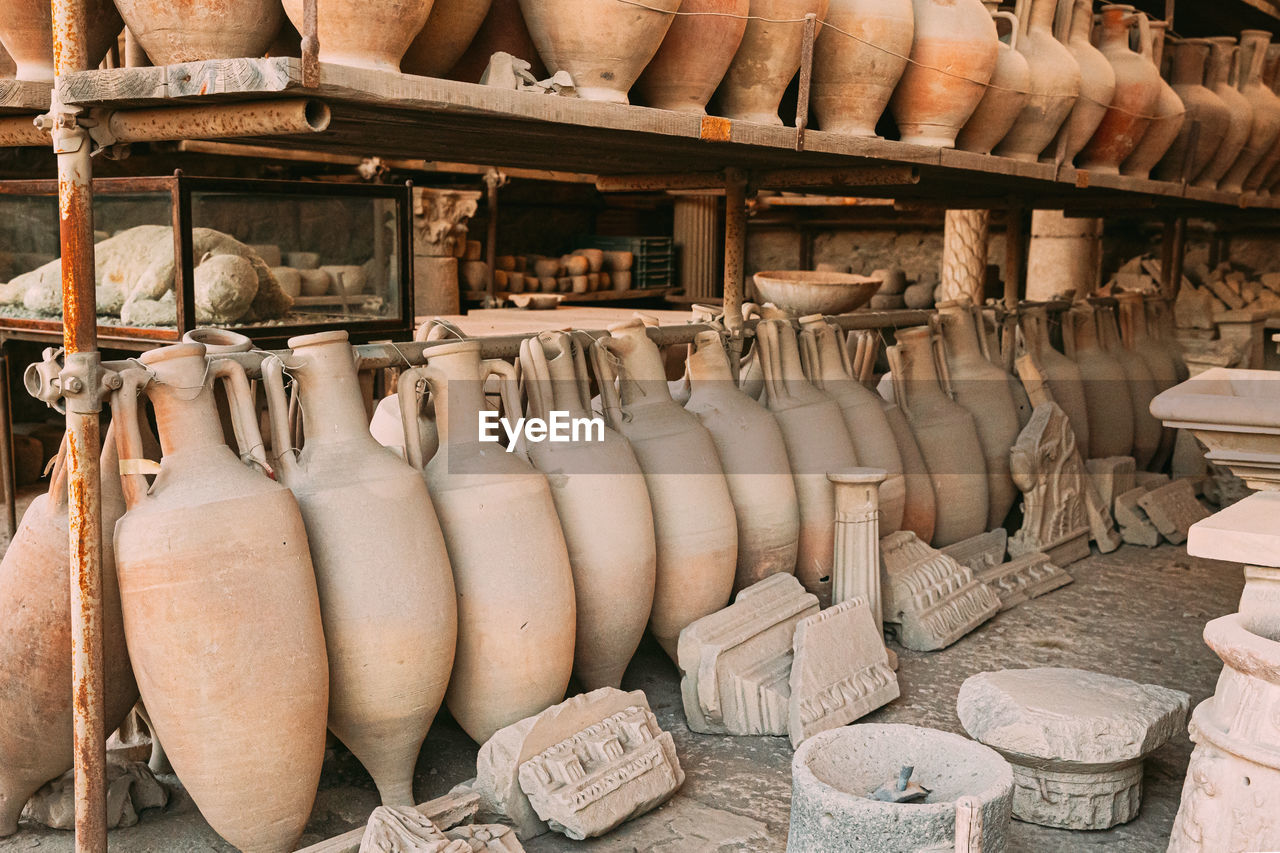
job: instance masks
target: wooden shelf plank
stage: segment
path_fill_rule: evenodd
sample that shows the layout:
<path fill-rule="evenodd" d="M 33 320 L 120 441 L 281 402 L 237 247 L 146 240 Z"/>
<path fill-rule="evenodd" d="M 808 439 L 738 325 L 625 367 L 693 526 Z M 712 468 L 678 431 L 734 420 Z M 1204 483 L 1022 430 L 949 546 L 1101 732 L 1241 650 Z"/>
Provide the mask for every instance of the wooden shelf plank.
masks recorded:
<path fill-rule="evenodd" d="M 52 85 L 48 83 L 41 83 L 11 79 L 0 79 L 0 115 L 15 115 L 28 114 L 33 115 L 45 112 L 50 108 Z"/>

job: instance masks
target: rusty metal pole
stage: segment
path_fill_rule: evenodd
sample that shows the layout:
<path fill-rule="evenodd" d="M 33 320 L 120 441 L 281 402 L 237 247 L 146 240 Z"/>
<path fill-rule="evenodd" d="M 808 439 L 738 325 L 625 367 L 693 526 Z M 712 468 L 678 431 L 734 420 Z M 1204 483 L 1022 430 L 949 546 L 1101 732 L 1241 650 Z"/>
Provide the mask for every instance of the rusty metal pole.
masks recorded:
<path fill-rule="evenodd" d="M 725 197 L 726 201 L 723 304 L 724 310 L 724 324 L 729 333 L 730 370 L 735 382 L 738 378 L 740 356 L 744 350 L 742 306 L 744 299 L 744 272 L 745 264 L 747 211 L 746 204 L 746 174 L 742 169 L 730 167 L 725 173 Z"/>
<path fill-rule="evenodd" d="M 1004 295 L 1003 300 L 1005 309 L 1011 311 L 1016 310 L 1022 291 L 1021 284 L 1026 264 L 1027 250 L 1027 240 L 1024 221 L 1025 210 L 1021 204 L 1013 203 L 1006 210 L 1006 245 L 1004 277 Z"/>
<path fill-rule="evenodd" d="M 66 396 L 72 671 L 75 790 L 75 848 L 78 853 L 102 853 L 107 849 L 102 601 L 102 555 L 99 411 L 101 373 L 97 348 L 90 140 L 76 110 L 62 105 L 57 84 L 66 74 L 89 69 L 86 42 L 87 24 L 84 0 L 52 0 L 55 88 L 49 116 L 58 172 L 65 363 L 61 384 Z"/>
<path fill-rule="evenodd" d="M 0 478 L 2 482 L 6 506 L 5 515 L 7 533 L 11 542 L 16 530 L 16 479 L 13 462 L 12 439 L 12 413 L 9 383 L 9 358 L 4 352 L 3 342 L 0 342 Z"/>
<path fill-rule="evenodd" d="M 506 182 L 503 173 L 491 167 L 485 174 L 484 179 L 487 191 L 487 206 L 488 212 L 486 242 L 486 260 L 489 272 L 484 308 L 495 308 L 498 304 L 496 281 L 496 273 L 498 213 L 498 189 Z"/>

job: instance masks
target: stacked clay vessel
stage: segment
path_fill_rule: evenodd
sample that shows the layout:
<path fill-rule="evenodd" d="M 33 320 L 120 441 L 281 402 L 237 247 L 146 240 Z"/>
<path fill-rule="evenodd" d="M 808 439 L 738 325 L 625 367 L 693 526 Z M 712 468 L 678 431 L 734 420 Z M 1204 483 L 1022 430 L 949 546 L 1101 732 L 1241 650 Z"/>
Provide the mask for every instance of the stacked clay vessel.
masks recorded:
<path fill-rule="evenodd" d="M 740 46 L 746 31 L 750 0 L 683 0 L 680 7 L 681 14 L 672 23 L 658 51 L 633 87 L 638 100 L 646 106 L 705 115 L 707 104 L 723 78 Z"/>
<path fill-rule="evenodd" d="M 1029 96 L 1013 126 L 996 149 L 996 154 L 1026 161 L 1035 161 L 1054 138 L 1074 107 L 1081 90 L 1081 69 L 1072 52 L 1053 35 L 1053 24 L 1059 0 L 1029 0 L 1030 12 L 1022 22 L 1023 30 L 1018 42 L 1018 50 L 1027 60 L 1030 71 Z"/>
<path fill-rule="evenodd" d="M 1253 104 L 1237 88 L 1236 77 L 1240 69 L 1240 50 L 1235 37 L 1220 36 L 1207 39 L 1211 46 L 1205 85 L 1218 95 L 1227 108 L 1230 118 L 1213 157 L 1195 179 L 1194 185 L 1206 188 L 1215 188 L 1241 154 L 1250 136 L 1253 119 Z"/>
<path fill-rule="evenodd" d="M 433 0 L 316 0 L 317 32 L 320 62 L 393 72 L 400 71 L 400 63 L 410 45 L 422 30 L 432 9 Z M 303 0 L 283 0 L 285 12 L 299 33 L 304 31 Z"/>
<path fill-rule="evenodd" d="M 1160 79 L 1160 91 L 1153 109 L 1153 118 L 1146 132 L 1132 153 L 1122 162 L 1121 173 L 1146 179 L 1157 163 L 1164 157 L 1188 123 L 1186 106 L 1179 94 L 1162 75 Z M 1149 55 L 1154 65 L 1158 68 L 1162 66 L 1168 23 L 1163 21 L 1151 21 L 1149 25 L 1150 48 Z"/>
<path fill-rule="evenodd" d="M 1192 180 L 1204 170 L 1220 149 L 1228 132 L 1232 117 L 1227 105 L 1217 93 L 1203 84 L 1206 66 L 1210 53 L 1210 42 L 1205 39 L 1185 39 L 1175 44 L 1171 69 L 1172 88 L 1185 106 L 1186 120 L 1175 140 L 1155 170 L 1156 177 L 1163 180 Z M 1192 147 L 1193 132 L 1196 143 Z"/>
<path fill-rule="evenodd" d="M 1014 14 L 998 10 L 997 0 L 983 0 L 994 20 L 1007 20 L 1010 24 L 1010 39 L 1008 45 L 1000 40 L 997 61 L 989 86 L 978 105 L 957 136 L 956 147 L 977 153 L 988 154 L 1004 138 L 1017 120 L 1030 95 L 1031 73 L 1028 60 L 1017 48 L 1021 24 Z"/>
<path fill-rule="evenodd" d="M 1092 136 L 1103 119 L 1115 93 L 1116 77 L 1114 69 L 1103 53 L 1092 43 L 1093 21 L 1093 0 L 1074 0 L 1067 45 L 1080 70 L 1081 77 L 1080 92 L 1063 127 L 1065 137 L 1064 162 L 1070 164 Z"/>
<path fill-rule="evenodd" d="M 831 0 L 825 19 L 830 26 L 823 29 L 815 44 L 810 102 L 820 129 L 856 136 L 875 136 L 875 128 L 905 68 L 914 30 L 914 15 L 911 0 Z"/>
<path fill-rule="evenodd" d="M 1102 347 L 1095 308 L 1087 303 L 1077 303 L 1066 316 L 1063 335 L 1070 335 L 1074 344 L 1074 359 L 1082 378 L 1089 429 L 1088 445 L 1081 444 L 1080 448 L 1087 458 L 1101 458 L 1131 455 L 1134 436 L 1134 414 L 1125 372 L 1119 361 Z"/>
<path fill-rule="evenodd" d="M 1161 90 L 1160 73 L 1149 58 L 1130 48 L 1130 30 L 1135 22 L 1139 28 L 1139 40 L 1144 50 L 1149 50 L 1148 18 L 1128 5 L 1113 5 L 1102 6 L 1102 25 L 1099 49 L 1111 64 L 1116 76 L 1116 85 L 1111 103 L 1093 135 L 1077 157 L 1077 165 L 1081 168 L 1107 173 L 1118 173 L 1121 163 L 1131 155 L 1147 130 Z"/>
<path fill-rule="evenodd" d="M 492 0 L 433 0 L 430 13 L 425 24 L 406 50 L 400 63 L 401 70 L 405 73 L 436 77 L 442 76 L 457 64 L 475 38 L 491 8 Z"/>
<path fill-rule="evenodd" d="M 772 125 L 782 125 L 778 110 L 784 93 L 800 67 L 804 30 L 803 20 L 807 14 L 816 15 L 819 25 L 827 14 L 830 0 L 750 0 L 749 11 L 750 17 L 742 41 L 716 93 L 714 112 L 725 117 Z"/>
<path fill-rule="evenodd" d="M 0 19 L 0 43 L 16 65 L 16 80 L 53 83 L 54 77 L 54 60 L 51 4 L 42 0 L 9 0 Z M 161 13 L 171 4 L 181 6 L 186 4 L 172 0 L 124 0 L 114 4 L 110 0 L 85 0 L 85 15 L 87 59 L 90 67 L 95 67 L 115 42 L 122 28 L 121 14 L 116 9 L 146 3 Z M 260 0 L 246 0 L 255 5 Z"/>
<path fill-rule="evenodd" d="M 1270 32 L 1259 30 L 1246 30 L 1241 32 L 1239 90 L 1253 108 L 1251 129 L 1241 153 L 1220 182 L 1219 189 L 1230 192 L 1241 192 L 1248 177 L 1280 138 L 1280 99 L 1263 80 L 1263 73 L 1272 36 Z"/>

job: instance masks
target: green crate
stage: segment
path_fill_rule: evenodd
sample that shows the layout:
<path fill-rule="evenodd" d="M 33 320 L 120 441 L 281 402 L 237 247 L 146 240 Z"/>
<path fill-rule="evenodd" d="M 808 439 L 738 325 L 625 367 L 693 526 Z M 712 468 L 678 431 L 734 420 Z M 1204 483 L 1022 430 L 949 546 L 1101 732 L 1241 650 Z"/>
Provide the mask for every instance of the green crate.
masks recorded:
<path fill-rule="evenodd" d="M 631 289 L 653 289 L 675 287 L 675 251 L 672 237 L 623 237 L 591 235 L 579 239 L 576 248 L 593 248 L 608 251 L 631 251 L 634 256 Z"/>

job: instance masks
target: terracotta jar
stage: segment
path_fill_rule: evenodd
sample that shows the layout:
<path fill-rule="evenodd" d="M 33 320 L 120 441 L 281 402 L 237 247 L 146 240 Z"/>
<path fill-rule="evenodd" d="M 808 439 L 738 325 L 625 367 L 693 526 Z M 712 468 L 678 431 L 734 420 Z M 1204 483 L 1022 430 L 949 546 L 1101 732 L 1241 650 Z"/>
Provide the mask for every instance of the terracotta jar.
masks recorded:
<path fill-rule="evenodd" d="M 47 494 L 36 497 L 26 511 L 0 565 L 0 612 L 4 613 L 4 629 L 0 633 L 0 659 L 9 674 L 0 696 L 0 838 L 16 833 L 18 818 L 28 800 L 41 786 L 65 773 L 73 764 L 73 694 L 66 453 L 65 445 L 59 452 Z M 101 552 L 106 732 L 115 731 L 139 697 L 125 643 L 111 532 L 125 508 L 118 474 L 119 468 L 113 429 L 103 437 L 101 460 L 103 547 Z"/>
<path fill-rule="evenodd" d="M 935 346 L 930 328 L 921 326 L 896 331 L 896 345 L 887 349 L 892 374 L 894 394 L 910 425 L 928 468 L 936 499 L 936 520 L 932 544 L 937 547 L 949 545 L 986 531 L 989 514 L 989 501 L 985 457 L 973 415 L 943 392 L 935 365 Z"/>
<path fill-rule="evenodd" d="M 404 73 L 435 77 L 441 77 L 458 63 L 477 34 L 491 7 L 492 0 L 433 0 L 427 21 L 405 52 L 400 62 L 400 68 Z"/>
<path fill-rule="evenodd" d="M 799 506 L 784 437 L 775 417 L 767 408 L 738 389 L 731 376 L 728 358 L 718 333 L 709 331 L 699 334 L 687 361 L 692 393 L 685 409 L 695 414 L 711 434 L 724 470 L 737 519 L 738 553 L 735 593 L 774 573 L 795 573 L 800 530 Z"/>
<path fill-rule="evenodd" d="M 1176 328 L 1172 308 L 1169 300 L 1161 296 L 1148 298 L 1146 302 L 1147 326 L 1149 334 L 1163 347 L 1174 366 L 1178 382 L 1186 381 L 1189 377 L 1189 371 L 1184 359 L 1181 348 L 1176 339 Z"/>
<path fill-rule="evenodd" d="M 230 4 L 221 0 L 117 0 L 116 5 L 125 24 L 154 64 L 164 65 L 213 59 L 262 56 L 273 43 L 284 22 L 284 13 L 280 0 L 235 0 Z"/>
<path fill-rule="evenodd" d="M 1009 472 L 1009 453 L 1021 430 L 1016 407 L 1005 370 L 993 365 L 982 353 L 972 307 L 954 302 L 944 302 L 937 306 L 947 379 L 953 398 L 973 416 L 986 463 L 989 502 L 986 529 L 993 529 L 1002 525 L 1019 494 Z"/>
<path fill-rule="evenodd" d="M 408 461 L 424 475 L 444 534 L 457 594 L 458 639 L 452 676 L 445 699 L 450 713 L 471 738 L 482 744 L 498 729 L 545 709 L 562 699 L 572 671 L 576 618 L 573 582 L 566 545 L 547 479 L 518 454 L 508 452 L 498 443 L 480 441 L 480 414 L 487 410 L 483 387 L 489 377 L 498 377 L 505 416 L 518 418 L 519 404 L 513 367 L 500 360 L 481 361 L 476 341 L 459 341 L 431 347 L 426 367 L 403 372 L 399 383 Z M 424 382 L 432 395 L 440 438 L 440 448 L 425 465 L 417 438 L 418 382 Z"/>
<path fill-rule="evenodd" d="M 1122 338 L 1127 347 L 1137 353 L 1147 365 L 1156 384 L 1157 394 L 1178 383 L 1178 370 L 1168 352 L 1155 338 L 1147 327 L 1146 299 L 1141 293 L 1123 292 L 1116 295 L 1119 305 Z"/>
<path fill-rule="evenodd" d="M 1259 163 L 1255 165 L 1243 182 L 1244 191 L 1266 190 L 1270 184 L 1270 178 L 1280 164 L 1280 137 L 1274 145 L 1264 154 Z M 1277 79 L 1280 75 L 1280 45 L 1272 44 L 1267 48 L 1262 79 L 1262 84 L 1280 99 L 1280 95 L 1276 90 Z"/>
<path fill-rule="evenodd" d="M 887 477 L 879 484 L 880 530 L 883 536 L 901 529 L 905 500 L 905 486 L 901 456 L 877 394 L 853 378 L 847 350 L 842 345 L 840 331 L 818 314 L 800 319 L 801 327 L 799 341 L 802 365 L 810 383 L 833 398 L 840 407 L 860 465 L 884 469 Z"/>
<path fill-rule="evenodd" d="M 642 319 L 634 319 L 607 327 L 611 336 L 600 338 L 591 350 L 607 421 L 629 440 L 645 476 L 653 513 L 657 553 L 656 583 L 649 629 L 674 662 L 679 632 L 690 623 L 724 607 L 731 596 L 737 562 L 737 520 L 728 485 L 710 432 L 694 416 L 671 399 L 662 354 L 648 336 Z M 615 384 L 610 356 L 618 362 L 618 372 Z"/>
<path fill-rule="evenodd" d="M 1136 21 L 1139 28 L 1139 42 L 1143 50 L 1149 50 L 1150 42 L 1147 17 L 1128 5 L 1104 5 L 1102 9 L 1102 26 L 1099 49 L 1111 64 L 1116 76 L 1116 88 L 1110 105 L 1093 136 L 1077 156 L 1079 168 L 1106 173 L 1118 173 L 1120 164 L 1130 156 L 1148 129 L 1161 91 L 1160 73 L 1149 57 L 1130 49 L 1130 29 Z"/>
<path fill-rule="evenodd" d="M 1280 136 L 1280 99 L 1263 80 L 1263 73 L 1272 36 L 1270 32 L 1259 30 L 1244 30 L 1240 36 L 1240 72 L 1239 91 L 1250 103 L 1253 109 L 1253 119 L 1249 135 L 1240 155 L 1219 184 L 1219 189 L 1231 192 L 1242 192 L 1246 179 L 1262 159 L 1276 144 Z"/>
<path fill-rule="evenodd" d="M 643 634 L 652 609 L 656 567 L 656 551 L 653 518 L 643 473 L 628 442 L 619 433 L 600 424 L 597 435 L 590 431 L 568 442 L 528 442 L 525 449 L 532 464 L 546 475 L 567 545 L 577 611 L 577 628 L 573 670 L 583 688 L 618 687 Z M 563 412 L 568 419 L 591 419 L 589 379 L 583 351 L 569 332 L 545 332 L 522 343 L 520 357 L 529 417 L 549 420 L 553 411 Z"/>
<path fill-rule="evenodd" d="M 427 489 L 419 473 L 381 445 L 370 434 L 353 351 L 343 330 L 291 338 L 288 369 L 300 408 L 304 442 L 300 451 L 293 447 L 283 378 L 285 367 L 278 357 L 267 358 L 262 367 L 272 425 L 272 447 L 278 479 L 295 494 L 306 526 L 317 583 L 329 665 L 329 728 L 373 776 L 384 805 L 414 805 L 412 782 L 417 756 L 445 693 L 453 661 L 457 629 L 455 594 L 445 543 Z"/>
<path fill-rule="evenodd" d="M 1189 123 L 1187 117 L 1188 112 L 1180 95 L 1162 76 L 1160 93 L 1153 112 L 1155 116 L 1139 144 L 1121 166 L 1121 173 L 1147 179 L 1152 169 L 1166 154 L 1175 143 L 1181 132 Z M 1163 21 L 1153 21 L 1149 24 L 1151 43 L 1150 56 L 1157 69 L 1162 67 L 1165 39 L 1168 23 Z"/>
<path fill-rule="evenodd" d="M 807 14 L 815 14 L 820 24 L 828 12 L 829 0 L 750 0 L 749 20 L 741 43 L 716 93 L 714 111 L 717 115 L 769 125 L 782 125 L 778 109 L 784 93 L 800 67 L 804 28 L 802 21 Z"/>
<path fill-rule="evenodd" d="M 267 468 L 248 381 L 240 365 L 228 359 L 206 361 L 204 345 L 181 343 L 145 352 L 139 359 L 144 369 L 123 372 L 124 386 L 112 396 L 112 411 L 121 459 L 143 458 L 137 401 L 140 386 L 153 404 L 163 455 L 151 487 L 142 473 L 124 474 L 123 487 L 128 509 L 115 528 L 115 554 L 126 638 L 140 693 L 167 757 L 206 820 L 226 841 L 245 851 L 292 851 L 312 809 L 324 753 L 328 691 L 327 658 L 315 577 L 302 516 L 292 492 L 242 462 L 224 440 L 212 393 L 215 380 L 225 381 L 244 458 Z"/>
<path fill-rule="evenodd" d="M 903 518 L 900 529 L 912 531 L 925 543 L 932 540 L 936 522 L 937 506 L 932 481 L 922 453 L 908 422 L 900 407 L 894 402 L 882 401 L 882 409 L 896 441 L 903 467 L 905 494 Z"/>
<path fill-rule="evenodd" d="M 853 136 L 876 136 L 875 128 L 906 66 L 906 57 L 911 49 L 914 25 L 914 14 L 911 0 L 831 0 L 825 19 L 832 27 L 824 29 L 815 44 L 810 103 L 820 129 Z"/>
<path fill-rule="evenodd" d="M 682 0 L 680 10 L 656 53 L 634 86 L 638 100 L 646 106 L 705 116 L 707 103 L 719 85 L 742 42 L 746 29 L 750 0 Z"/>
<path fill-rule="evenodd" d="M 778 319 L 760 320 L 756 328 L 756 344 L 764 378 L 764 403 L 775 416 L 783 434 L 799 504 L 800 530 L 796 576 L 808 591 L 816 595 L 824 605 L 831 603 L 835 517 L 834 486 L 826 475 L 830 471 L 857 465 L 857 457 L 839 404 L 829 395 L 810 384 L 804 375 L 795 333 L 789 321 Z"/>
<path fill-rule="evenodd" d="M 433 5 L 433 0 L 317 0 L 319 62 L 388 71 L 399 71 L 401 60 L 409 46 L 423 29 Z M 298 31 L 303 32 L 303 0 L 283 0 L 284 11 Z"/>
<path fill-rule="evenodd" d="M 1022 22 L 1023 32 L 1017 48 L 1028 60 L 1030 71 L 1029 97 L 1014 125 L 996 149 L 996 154 L 1026 161 L 1035 161 L 1057 135 L 1060 128 L 1070 113 L 1081 91 L 1081 69 L 1071 51 L 1054 36 L 1053 25 L 1059 0 L 1029 0 L 1030 12 Z"/>
<path fill-rule="evenodd" d="M 983 154 L 989 153 L 1005 136 L 1018 118 L 1030 95 L 1031 73 L 1027 58 L 1017 50 L 1020 26 L 1018 18 L 1011 13 L 999 11 L 997 0 L 984 0 L 984 4 L 995 21 L 1006 20 L 1010 25 L 1009 42 L 1000 41 L 997 62 L 990 84 L 977 107 L 962 128 L 956 139 L 956 148 Z"/>
<path fill-rule="evenodd" d="M 1074 360 L 1082 376 L 1089 427 L 1089 445 L 1079 445 L 1088 459 L 1130 455 L 1134 437 L 1134 413 L 1125 372 L 1119 361 L 1104 349 L 1099 338 L 1095 309 L 1089 303 L 1081 302 L 1072 307 L 1065 317 L 1067 323 L 1063 333 L 1070 335 L 1074 343 Z"/>
<path fill-rule="evenodd" d="M 1214 91 L 1228 108 L 1230 115 L 1225 134 L 1215 154 L 1206 167 L 1199 173 L 1194 182 L 1195 187 L 1215 188 L 1240 155 L 1251 134 L 1253 115 L 1253 104 L 1237 88 L 1236 82 L 1240 67 L 1240 51 L 1235 38 L 1222 36 L 1208 39 L 1211 46 L 1206 82 L 1206 86 Z"/>
<path fill-rule="evenodd" d="M 538 80 L 547 76 L 546 72 L 525 22 L 518 0 L 490 0 L 489 11 L 479 30 L 462 56 L 447 74 L 448 78 L 465 82 L 478 83 L 489 64 L 492 54 L 496 52 L 505 52 L 531 63 L 531 71 Z"/>
<path fill-rule="evenodd" d="M 1121 339 L 1115 309 L 1111 307 L 1100 307 L 1095 313 L 1100 339 L 1104 348 L 1122 367 L 1133 410 L 1133 456 L 1139 469 L 1144 469 L 1155 456 L 1160 446 L 1162 435 L 1162 425 L 1150 414 L 1150 404 L 1157 392 L 1156 384 L 1151 372 L 1141 356 L 1124 346 Z"/>
<path fill-rule="evenodd" d="M 1210 53 L 1210 41 L 1203 39 L 1188 39 L 1175 42 L 1171 70 L 1173 89 L 1186 107 L 1186 119 L 1175 141 L 1155 170 L 1155 176 L 1162 180 L 1178 181 L 1191 179 L 1200 174 L 1214 157 L 1229 130 L 1231 115 L 1227 106 L 1213 90 L 1203 85 L 1206 64 Z M 1194 150 L 1188 151 L 1193 133 L 1197 136 Z"/>
<path fill-rule="evenodd" d="M 596 0 L 519 0 L 525 21 L 541 57 L 549 72 L 568 71 L 573 80 L 579 97 L 589 100 L 628 104 L 628 92 L 659 48 L 681 5 L 681 0 L 652 0 L 642 5 L 601 3 Z"/>
<path fill-rule="evenodd" d="M 1070 165 L 1095 132 L 1115 94 L 1116 79 L 1114 69 L 1103 53 L 1092 44 L 1093 22 L 1093 0 L 1074 0 L 1067 47 L 1077 62 L 1081 73 L 1080 95 L 1073 106 L 1064 126 L 1066 141 L 1064 152 L 1064 162 Z"/>
<path fill-rule="evenodd" d="M 41 0 L 11 0 L 0 17 L 0 43 L 16 65 L 15 75 L 18 80 L 53 83 L 54 77 L 52 14 L 51 3 Z M 123 26 L 117 7 L 131 6 L 135 3 L 155 8 L 150 11 L 163 15 L 170 4 L 183 5 L 172 0 L 165 2 L 138 0 L 121 0 L 117 5 L 109 0 L 87 0 L 84 4 L 87 30 L 86 34 L 89 68 L 96 67 L 116 40 Z"/>
<path fill-rule="evenodd" d="M 1087 449 L 1090 445 L 1090 434 L 1086 400 L 1081 372 L 1076 364 L 1053 347 L 1049 338 L 1047 310 L 1044 306 L 1024 304 L 1019 310 L 1019 322 L 1028 353 L 1032 355 L 1043 374 L 1055 401 L 1064 411 L 1067 416 L 1079 447 Z"/>

